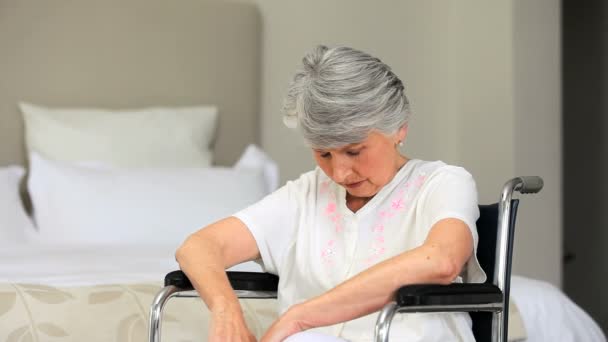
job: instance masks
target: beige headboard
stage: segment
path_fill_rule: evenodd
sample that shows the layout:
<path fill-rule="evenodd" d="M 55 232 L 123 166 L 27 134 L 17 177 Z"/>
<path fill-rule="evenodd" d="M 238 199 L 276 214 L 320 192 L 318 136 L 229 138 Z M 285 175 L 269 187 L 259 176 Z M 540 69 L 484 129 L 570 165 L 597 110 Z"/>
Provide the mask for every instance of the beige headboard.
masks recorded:
<path fill-rule="evenodd" d="M 17 107 L 18 101 L 26 101 L 40 105 L 70 107 L 136 108 L 146 106 L 171 106 L 205 104 L 216 104 L 220 111 L 219 130 L 214 148 L 216 165 L 229 165 L 234 162 L 247 144 L 258 141 L 258 131 L 260 47 L 260 24 L 259 13 L 254 5 L 227 1 L 181 0 L 0 0 L 0 166 L 16 163 L 26 164 L 22 120 Z"/>

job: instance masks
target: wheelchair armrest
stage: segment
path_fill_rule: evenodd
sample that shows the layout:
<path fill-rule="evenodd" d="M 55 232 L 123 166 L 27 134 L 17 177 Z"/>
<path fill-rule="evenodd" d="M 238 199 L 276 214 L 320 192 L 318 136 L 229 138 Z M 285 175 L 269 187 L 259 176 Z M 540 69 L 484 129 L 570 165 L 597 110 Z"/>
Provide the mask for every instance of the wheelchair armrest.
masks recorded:
<path fill-rule="evenodd" d="M 230 283 L 234 290 L 261 291 L 277 291 L 278 287 L 279 277 L 273 274 L 268 273 L 246 272 L 227 271 L 227 273 Z"/>
<path fill-rule="evenodd" d="M 164 286 L 175 286 L 182 290 L 186 291 L 194 289 L 190 281 L 183 271 L 178 270 L 168 273 L 165 277 L 164 282 Z"/>
<path fill-rule="evenodd" d="M 503 298 L 503 294 L 496 285 L 484 283 L 480 284 L 466 283 L 453 283 L 448 285 L 426 284 L 420 284 L 403 286 L 397 291 L 396 300 L 398 306 L 427 306 L 472 305 L 496 303 L 502 303 Z"/>
<path fill-rule="evenodd" d="M 278 276 L 268 273 L 244 272 L 237 272 L 229 271 L 227 273 L 230 283 L 234 290 L 263 291 L 276 291 L 278 287 Z M 180 269 L 166 274 L 164 282 L 165 286 L 173 285 L 184 291 L 192 290 L 194 289 L 188 277 Z"/>

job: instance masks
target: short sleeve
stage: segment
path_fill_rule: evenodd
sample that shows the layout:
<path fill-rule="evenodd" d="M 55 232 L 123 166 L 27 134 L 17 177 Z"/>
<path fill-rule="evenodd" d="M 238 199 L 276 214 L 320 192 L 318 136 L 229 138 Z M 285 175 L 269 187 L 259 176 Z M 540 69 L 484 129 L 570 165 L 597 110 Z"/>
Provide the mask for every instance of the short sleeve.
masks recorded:
<path fill-rule="evenodd" d="M 258 202 L 242 210 L 233 215 L 244 223 L 253 235 L 260 253 L 264 270 L 269 273 L 278 274 L 287 250 L 294 241 L 296 230 L 298 199 L 297 183 L 289 182 L 287 184 L 264 198 Z"/>
<path fill-rule="evenodd" d="M 426 226 L 430 229 L 434 224 L 443 219 L 450 218 L 455 218 L 464 222 L 469 228 L 473 237 L 474 247 L 474 252 L 463 268 L 461 276 L 464 281 L 477 283 L 486 281 L 486 276 L 477 259 L 476 254 L 479 239 L 476 224 L 477 219 L 479 218 L 478 195 L 475 182 L 471 174 L 461 167 L 447 166 L 437 171 L 438 172 L 429 179 L 424 205 L 424 209 L 426 220 Z"/>

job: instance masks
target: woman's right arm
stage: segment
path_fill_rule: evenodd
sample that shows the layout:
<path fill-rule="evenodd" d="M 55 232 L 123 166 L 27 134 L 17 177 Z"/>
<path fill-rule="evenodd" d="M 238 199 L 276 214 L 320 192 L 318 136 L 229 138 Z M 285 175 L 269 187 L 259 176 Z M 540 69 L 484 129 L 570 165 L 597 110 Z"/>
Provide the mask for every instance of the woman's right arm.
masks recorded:
<path fill-rule="evenodd" d="M 206 304 L 211 313 L 211 322 L 209 332 L 209 341 L 255 341 L 255 337 L 251 333 L 246 325 L 240 304 L 227 278 L 225 269 L 242 262 L 259 258 L 260 254 L 254 238 L 245 224 L 235 217 L 228 217 L 202 229 L 190 236 L 180 247 L 176 253 L 176 259 L 181 269 L 187 276 Z"/>

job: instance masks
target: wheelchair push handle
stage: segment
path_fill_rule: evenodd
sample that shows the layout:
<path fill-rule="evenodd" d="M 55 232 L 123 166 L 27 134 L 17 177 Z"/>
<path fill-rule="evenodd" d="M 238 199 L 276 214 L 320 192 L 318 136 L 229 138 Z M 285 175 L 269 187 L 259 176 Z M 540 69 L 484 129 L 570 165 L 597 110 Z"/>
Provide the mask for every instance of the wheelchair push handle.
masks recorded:
<path fill-rule="evenodd" d="M 543 188 L 544 184 L 543 179 L 537 176 L 522 176 L 514 179 L 520 184 L 516 184 L 514 190 L 518 191 L 523 194 L 530 194 L 537 193 Z"/>
<path fill-rule="evenodd" d="M 542 178 L 538 176 L 519 176 L 521 177 L 516 177 L 509 180 L 504 184 L 499 203 L 505 212 L 503 214 L 509 217 L 510 203 L 512 199 L 514 192 L 517 191 L 523 194 L 531 194 L 540 192 L 543 187 L 544 183 Z"/>

